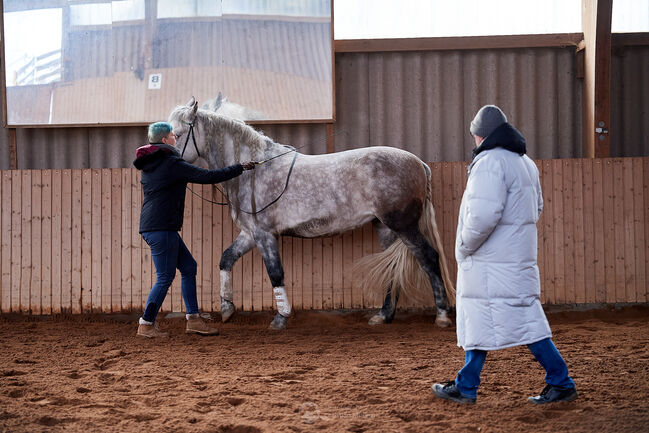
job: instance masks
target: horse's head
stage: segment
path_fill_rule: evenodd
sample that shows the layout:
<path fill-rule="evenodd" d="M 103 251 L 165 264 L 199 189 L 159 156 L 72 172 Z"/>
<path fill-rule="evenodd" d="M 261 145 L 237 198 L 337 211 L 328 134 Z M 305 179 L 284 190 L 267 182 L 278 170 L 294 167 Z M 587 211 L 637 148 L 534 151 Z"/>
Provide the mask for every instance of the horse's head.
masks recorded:
<path fill-rule="evenodd" d="M 198 103 L 193 96 L 190 101 L 185 105 L 177 106 L 171 113 L 168 120 L 178 138 L 176 145 L 182 153 L 185 160 L 193 164 L 199 157 L 206 155 L 205 140 L 201 139 L 200 128 L 196 128 L 196 123 L 198 111 Z"/>

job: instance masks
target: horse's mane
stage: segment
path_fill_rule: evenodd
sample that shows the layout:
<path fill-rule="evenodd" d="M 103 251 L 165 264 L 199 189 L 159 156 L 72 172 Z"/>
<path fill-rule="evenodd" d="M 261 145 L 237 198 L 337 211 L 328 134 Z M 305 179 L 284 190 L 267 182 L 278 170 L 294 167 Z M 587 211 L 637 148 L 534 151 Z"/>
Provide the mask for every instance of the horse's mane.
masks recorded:
<path fill-rule="evenodd" d="M 259 159 L 263 158 L 269 144 L 274 142 L 262 133 L 257 131 L 253 128 L 242 121 L 218 114 L 208 110 L 198 109 L 197 115 L 203 122 L 210 146 L 216 144 L 221 146 L 223 142 L 222 138 L 224 132 L 228 132 L 231 136 L 233 140 L 235 154 L 239 154 L 241 146 L 248 147 L 252 159 Z M 223 149 L 217 149 L 220 153 Z"/>

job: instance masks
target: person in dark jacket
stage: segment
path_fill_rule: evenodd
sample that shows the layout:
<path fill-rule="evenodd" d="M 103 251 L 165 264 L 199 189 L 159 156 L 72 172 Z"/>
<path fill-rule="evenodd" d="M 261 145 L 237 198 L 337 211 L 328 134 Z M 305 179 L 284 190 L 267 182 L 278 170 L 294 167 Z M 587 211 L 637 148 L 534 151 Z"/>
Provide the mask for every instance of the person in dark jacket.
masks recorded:
<path fill-rule="evenodd" d="M 141 182 L 144 194 L 140 218 L 139 232 L 150 247 L 152 257 L 156 270 L 156 281 L 148 296 L 144 313 L 140 319 L 137 335 L 145 338 L 167 337 L 168 333 L 159 330 L 155 319 L 178 269 L 181 274 L 181 290 L 186 310 L 186 333 L 205 335 L 218 335 L 218 329 L 209 327 L 200 317 L 196 292 L 196 278 L 197 264 L 179 234 L 183 221 L 186 187 L 188 183 L 209 184 L 223 182 L 241 175 L 244 170 L 254 169 L 255 162 L 245 162 L 220 169 L 210 170 L 203 169 L 190 164 L 183 160 L 175 146 L 177 138 L 168 122 L 158 122 L 150 125 L 148 131 L 149 144 L 137 149 L 133 165 L 142 172 Z"/>

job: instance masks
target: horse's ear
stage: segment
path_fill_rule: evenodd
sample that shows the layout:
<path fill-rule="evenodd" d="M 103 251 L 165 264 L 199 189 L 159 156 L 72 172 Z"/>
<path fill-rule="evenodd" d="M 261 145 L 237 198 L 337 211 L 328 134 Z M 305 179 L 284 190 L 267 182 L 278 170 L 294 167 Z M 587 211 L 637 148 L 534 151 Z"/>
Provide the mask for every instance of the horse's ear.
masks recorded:
<path fill-rule="evenodd" d="M 192 115 L 192 117 L 195 117 L 198 109 L 198 102 L 196 101 L 195 100 L 191 111 Z"/>
<path fill-rule="evenodd" d="M 188 107 L 193 107 L 196 103 L 195 97 L 193 95 L 192 98 L 190 100 L 187 104 Z"/>

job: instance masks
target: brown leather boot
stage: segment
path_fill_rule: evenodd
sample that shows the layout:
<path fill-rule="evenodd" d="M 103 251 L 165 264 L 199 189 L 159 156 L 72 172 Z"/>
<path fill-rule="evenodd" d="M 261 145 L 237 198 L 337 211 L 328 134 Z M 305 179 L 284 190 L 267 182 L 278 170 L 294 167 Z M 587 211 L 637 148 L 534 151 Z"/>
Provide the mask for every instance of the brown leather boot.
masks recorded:
<path fill-rule="evenodd" d="M 170 333 L 161 331 L 160 332 L 157 321 L 153 325 L 139 324 L 137 334 L 137 336 L 147 338 L 168 338 Z"/>
<path fill-rule="evenodd" d="M 185 333 L 190 334 L 197 334 L 205 336 L 211 336 L 220 334 L 218 328 L 213 328 L 207 325 L 207 324 L 202 318 L 198 317 L 191 317 L 187 320 L 186 329 Z"/>

